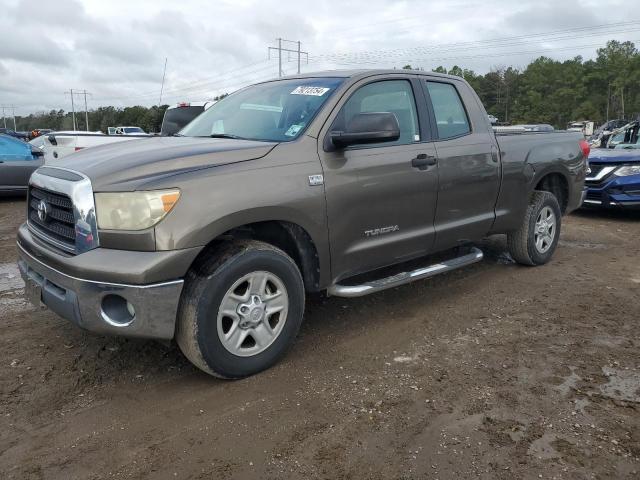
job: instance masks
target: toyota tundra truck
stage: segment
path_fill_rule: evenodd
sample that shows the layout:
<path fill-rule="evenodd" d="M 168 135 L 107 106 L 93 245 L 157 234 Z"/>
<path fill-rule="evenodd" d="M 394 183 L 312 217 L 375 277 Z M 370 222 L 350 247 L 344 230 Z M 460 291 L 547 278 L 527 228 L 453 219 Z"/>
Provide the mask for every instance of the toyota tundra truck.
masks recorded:
<path fill-rule="evenodd" d="M 216 103 L 176 135 L 100 146 L 37 169 L 30 179 L 27 219 L 18 232 L 19 267 L 26 284 L 26 296 L 80 327 L 94 332 L 176 342 L 192 364 L 212 375 L 231 379 L 249 376 L 274 365 L 292 344 L 303 320 L 306 293 L 323 291 L 332 296 L 359 297 L 469 265 L 483 258 L 477 242 L 491 234 L 507 234 L 509 252 L 516 262 L 531 266 L 548 263 L 558 245 L 562 216 L 582 205 L 589 147 L 580 132 L 494 132 L 479 98 L 464 79 L 434 73 L 392 70 L 388 71 L 334 71 L 285 78 L 249 86 Z"/>

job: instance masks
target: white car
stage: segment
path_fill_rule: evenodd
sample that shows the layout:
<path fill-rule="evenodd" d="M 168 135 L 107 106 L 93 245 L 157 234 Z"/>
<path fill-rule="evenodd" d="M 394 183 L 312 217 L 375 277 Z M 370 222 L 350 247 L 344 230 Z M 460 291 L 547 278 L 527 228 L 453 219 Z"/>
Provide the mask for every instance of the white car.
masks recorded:
<path fill-rule="evenodd" d="M 145 132 L 142 128 L 133 126 L 120 126 L 115 128 L 114 132 L 109 131 L 109 134 L 122 135 L 138 135 L 136 136 L 145 135 L 150 135 Z"/>

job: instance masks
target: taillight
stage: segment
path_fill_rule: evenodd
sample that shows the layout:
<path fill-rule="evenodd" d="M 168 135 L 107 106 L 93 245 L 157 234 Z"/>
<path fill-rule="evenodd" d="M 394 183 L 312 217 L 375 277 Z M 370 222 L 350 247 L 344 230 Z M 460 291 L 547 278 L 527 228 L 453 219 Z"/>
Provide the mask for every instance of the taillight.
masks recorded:
<path fill-rule="evenodd" d="M 84 148 L 85 147 L 75 147 L 74 151 L 78 151 Z"/>
<path fill-rule="evenodd" d="M 584 139 L 580 140 L 579 145 L 583 154 L 584 158 L 588 158 L 590 151 L 591 148 L 589 143 Z"/>
<path fill-rule="evenodd" d="M 190 103 L 186 102 L 180 102 L 179 104 L 178 102 L 178 107 L 181 108 L 185 108 L 190 106 Z"/>

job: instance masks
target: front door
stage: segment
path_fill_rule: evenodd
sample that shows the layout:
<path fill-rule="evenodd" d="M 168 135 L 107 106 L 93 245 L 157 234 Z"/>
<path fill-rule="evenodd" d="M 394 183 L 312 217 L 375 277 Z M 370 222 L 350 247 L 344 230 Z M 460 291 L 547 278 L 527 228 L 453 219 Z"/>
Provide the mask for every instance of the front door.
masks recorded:
<path fill-rule="evenodd" d="M 393 79 L 364 82 L 355 85 L 336 108 L 337 113 L 325 134 L 333 130 L 343 130 L 350 118 L 359 113 L 372 112 L 391 112 L 395 114 L 400 127 L 401 136 L 396 142 L 362 145 L 328 151 L 321 135 L 319 142 L 319 154 L 323 165 L 330 241 L 333 281 L 426 254 L 431 249 L 434 239 L 434 217 L 436 204 L 438 179 L 436 166 L 413 167 L 412 160 L 418 158 L 436 158 L 434 143 L 422 141 L 413 86 L 408 78 Z"/>

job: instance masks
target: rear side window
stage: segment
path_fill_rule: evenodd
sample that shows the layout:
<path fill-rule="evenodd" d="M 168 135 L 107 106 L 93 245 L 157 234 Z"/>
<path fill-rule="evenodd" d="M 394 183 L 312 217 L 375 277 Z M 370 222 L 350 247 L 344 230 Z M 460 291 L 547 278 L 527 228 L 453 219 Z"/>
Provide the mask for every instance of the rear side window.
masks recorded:
<path fill-rule="evenodd" d="M 471 130 L 469 121 L 465 110 L 456 88 L 452 84 L 436 82 L 426 82 L 429 95 L 432 103 L 436 121 L 439 140 L 457 137 L 470 133 Z"/>
<path fill-rule="evenodd" d="M 400 129 L 400 138 L 394 142 L 384 142 L 385 146 L 401 144 L 409 144 L 420 140 L 419 133 L 419 127 L 414 96 L 410 83 L 406 80 L 386 80 L 365 85 L 357 90 L 347 101 L 342 108 L 333 124 L 332 130 L 344 130 L 353 116 L 361 113 L 376 112 L 390 112 L 396 115 Z"/>

